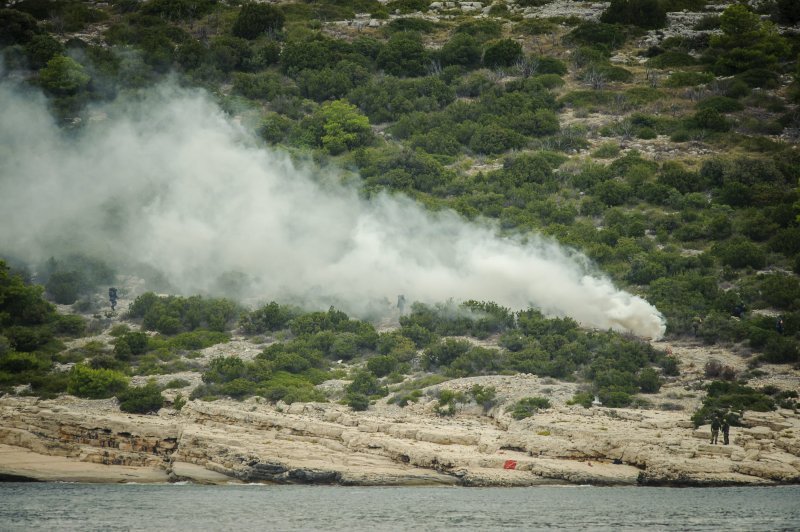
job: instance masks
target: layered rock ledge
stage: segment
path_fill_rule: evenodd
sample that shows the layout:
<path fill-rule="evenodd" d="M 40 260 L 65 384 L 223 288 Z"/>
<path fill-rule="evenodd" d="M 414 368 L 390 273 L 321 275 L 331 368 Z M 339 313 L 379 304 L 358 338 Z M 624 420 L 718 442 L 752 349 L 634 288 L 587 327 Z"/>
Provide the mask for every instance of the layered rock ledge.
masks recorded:
<path fill-rule="evenodd" d="M 88 401 L 67 397 L 51 400 L 8 396 L 0 399 L 0 478 L 102 482 L 159 482 L 187 480 L 203 483 L 318 483 L 352 485 L 408 485 L 527 486 L 556 483 L 607 485 L 763 485 L 800 482 L 800 418 L 790 410 L 745 415 L 743 427 L 734 427 L 730 446 L 708 444 L 708 426 L 695 430 L 681 412 L 591 408 L 560 404 L 527 420 L 515 421 L 500 407 L 487 413 L 466 410 L 451 419 L 434 415 L 431 403 L 404 409 L 382 403 L 364 413 L 334 403 L 273 406 L 254 399 L 241 403 L 231 401 L 189 402 L 180 413 L 164 408 L 156 417 L 120 413 L 114 401 Z M 525 383 L 523 376 L 503 377 Z M 457 388 L 459 380 L 445 383 Z"/>

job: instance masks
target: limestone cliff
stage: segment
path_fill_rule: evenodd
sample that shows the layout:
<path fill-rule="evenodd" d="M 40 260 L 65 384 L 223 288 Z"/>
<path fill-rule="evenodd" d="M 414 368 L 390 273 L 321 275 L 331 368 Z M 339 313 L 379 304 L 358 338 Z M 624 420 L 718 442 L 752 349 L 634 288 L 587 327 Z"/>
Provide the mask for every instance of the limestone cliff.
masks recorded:
<path fill-rule="evenodd" d="M 402 484 L 447 484 L 471 486 L 511 486 L 549 483 L 702 485 L 794 483 L 800 481 L 800 417 L 788 409 L 765 414 L 748 413 L 743 420 L 745 427 L 733 429 L 731 446 L 708 444 L 708 426 L 694 431 L 684 412 L 595 408 L 565 405 L 556 399 L 554 407 L 522 421 L 513 420 L 502 405 L 485 414 L 479 409 L 465 409 L 452 418 L 436 416 L 432 401 L 405 408 L 379 403 L 366 412 L 352 412 L 349 408 L 335 403 L 281 405 L 277 407 L 254 399 L 241 403 L 231 401 L 189 402 L 180 413 L 165 408 L 156 416 L 140 416 L 120 413 L 114 401 L 86 401 L 68 397 L 52 400 L 8 396 L 0 400 L 0 474 L 48 480 L 153 481 L 324 483 L 371 485 Z M 499 389 L 516 390 L 534 389 L 543 383 L 534 376 L 491 377 Z M 473 379 L 462 379 L 439 385 L 454 388 L 470 386 Z"/>

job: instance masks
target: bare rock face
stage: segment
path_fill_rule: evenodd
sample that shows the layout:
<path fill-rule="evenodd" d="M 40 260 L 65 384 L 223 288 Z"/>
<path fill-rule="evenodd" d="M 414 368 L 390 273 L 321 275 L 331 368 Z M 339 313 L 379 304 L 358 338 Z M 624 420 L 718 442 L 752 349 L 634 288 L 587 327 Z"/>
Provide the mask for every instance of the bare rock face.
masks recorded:
<path fill-rule="evenodd" d="M 516 422 L 499 406 L 486 415 L 476 409 L 460 411 L 453 418 L 434 415 L 433 403 L 412 405 L 405 409 L 382 403 L 365 412 L 353 412 L 339 404 L 296 404 L 277 407 L 252 400 L 242 403 L 224 401 L 188 403 L 179 414 L 165 409 L 157 416 L 139 416 L 120 413 L 114 401 L 83 401 L 65 396 L 56 401 L 9 397 L 0 399 L 0 473 L 52 480 L 80 478 L 101 481 L 191 480 L 202 483 L 238 482 L 317 483 L 356 485 L 441 484 L 480 486 L 512 486 L 566 483 L 609 485 L 680 485 L 771 484 L 800 482 L 800 418 L 790 411 L 745 415 L 744 426 L 731 429 L 731 445 L 711 445 L 709 428 L 692 429 L 683 413 L 566 406 L 561 399 L 555 399 L 553 408 Z M 535 376 L 491 377 L 511 380 L 505 388 L 512 397 L 529 392 L 542 385 Z M 444 384 L 454 388 L 473 385 L 467 379 Z M 19 467 L 20 455 L 40 457 Z M 567 389 L 553 391 L 553 397 L 568 396 Z"/>

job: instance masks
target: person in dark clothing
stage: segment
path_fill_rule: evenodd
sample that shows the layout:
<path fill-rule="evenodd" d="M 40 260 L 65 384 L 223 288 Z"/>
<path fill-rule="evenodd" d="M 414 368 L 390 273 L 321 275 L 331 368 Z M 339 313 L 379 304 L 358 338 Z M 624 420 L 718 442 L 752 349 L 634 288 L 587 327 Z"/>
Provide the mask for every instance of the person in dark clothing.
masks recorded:
<path fill-rule="evenodd" d="M 740 302 L 734 308 L 732 314 L 733 316 L 741 319 L 746 310 L 744 304 Z"/>
<path fill-rule="evenodd" d="M 723 445 L 729 445 L 729 434 L 730 426 L 729 417 L 727 414 L 723 419 L 721 424 L 721 428 L 723 436 Z"/>
<path fill-rule="evenodd" d="M 403 313 L 406 302 L 405 296 L 401 294 L 402 295 L 398 295 L 397 302 L 397 307 L 401 315 Z"/>
<path fill-rule="evenodd" d="M 718 414 L 715 414 L 711 421 L 711 441 L 710 443 L 715 445 L 718 441 L 718 437 L 721 425 L 720 419 Z"/>
<path fill-rule="evenodd" d="M 784 331 L 784 321 L 782 317 L 779 317 L 776 322 L 776 331 L 780 334 L 782 335 Z"/>
<path fill-rule="evenodd" d="M 699 330 L 701 329 L 703 321 L 701 317 L 700 316 L 696 316 L 692 319 L 692 323 L 691 325 L 694 336 L 698 336 Z"/>
<path fill-rule="evenodd" d="M 109 290 L 108 295 L 109 293 L 109 299 L 112 310 L 113 312 L 115 309 L 118 297 L 117 294 L 117 289 L 114 287 L 110 287 Z"/>

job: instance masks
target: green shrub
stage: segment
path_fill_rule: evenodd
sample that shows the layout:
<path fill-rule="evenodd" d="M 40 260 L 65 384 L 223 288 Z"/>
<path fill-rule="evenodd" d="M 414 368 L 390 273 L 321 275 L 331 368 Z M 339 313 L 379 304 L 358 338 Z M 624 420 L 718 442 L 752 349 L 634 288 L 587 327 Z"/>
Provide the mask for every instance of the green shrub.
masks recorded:
<path fill-rule="evenodd" d="M 707 387 L 707 394 L 700 409 L 693 414 L 692 421 L 696 427 L 711 419 L 712 414 L 729 410 L 743 412 L 747 410 L 762 412 L 770 411 L 775 409 L 774 399 L 750 387 L 734 382 L 714 381 Z"/>
<path fill-rule="evenodd" d="M 173 408 L 177 411 L 181 411 L 187 402 L 187 400 L 181 393 L 177 394 L 173 402 Z"/>
<path fill-rule="evenodd" d="M 351 407 L 355 411 L 364 411 L 368 409 L 370 401 L 368 396 L 364 394 L 360 393 L 348 393 L 346 397 L 346 404 Z"/>
<path fill-rule="evenodd" d="M 726 113 L 740 111 L 744 109 L 744 106 L 737 100 L 733 98 L 725 96 L 711 96 L 700 101 L 697 105 L 697 109 L 712 109 L 720 113 Z"/>
<path fill-rule="evenodd" d="M 501 22 L 487 18 L 485 19 L 471 19 L 458 25 L 455 30 L 455 33 L 465 33 L 474 37 L 480 42 L 484 42 L 491 39 L 496 39 L 500 37 L 502 33 L 502 27 Z"/>
<path fill-rule="evenodd" d="M 480 45 L 474 37 L 465 33 L 455 33 L 448 42 L 443 45 L 440 51 L 440 57 L 443 65 L 459 65 L 468 68 L 472 68 L 478 65 L 481 60 L 481 50 Z"/>
<path fill-rule="evenodd" d="M 602 14 L 600 19 L 603 23 L 632 25 L 647 29 L 657 29 L 665 26 L 667 21 L 666 14 L 666 10 L 663 5 L 659 0 L 611 0 L 610 4 Z"/>
<path fill-rule="evenodd" d="M 587 392 L 578 392 L 566 403 L 569 405 L 580 405 L 586 408 L 591 408 L 594 397 L 591 393 Z"/>
<path fill-rule="evenodd" d="M 440 342 L 429 347 L 425 350 L 422 361 L 423 366 L 427 369 L 447 366 L 460 356 L 468 352 L 471 348 L 471 344 L 465 340 L 458 340 L 450 338 L 446 338 Z"/>
<path fill-rule="evenodd" d="M 765 302 L 769 305 L 780 309 L 793 310 L 797 308 L 800 303 L 800 281 L 794 276 L 778 273 L 758 275 L 758 285 L 759 293 Z"/>
<path fill-rule="evenodd" d="M 379 53 L 376 61 L 378 66 L 388 74 L 396 76 L 420 76 L 426 73 L 428 65 L 428 54 L 421 41 L 419 34 L 411 32 L 401 32 L 393 35 Z"/>
<path fill-rule="evenodd" d="M 79 364 L 70 369 L 67 391 L 71 394 L 76 396 L 94 399 L 98 399 L 111 397 L 125 390 L 128 385 L 128 378 L 120 372 L 106 369 L 93 369 L 84 365 Z"/>
<path fill-rule="evenodd" d="M 472 151 L 482 154 L 498 154 L 514 148 L 520 148 L 524 143 L 524 137 L 515 131 L 495 124 L 491 124 L 478 128 L 472 136 L 469 146 Z"/>
<path fill-rule="evenodd" d="M 613 388 L 605 388 L 598 391 L 598 396 L 603 405 L 610 408 L 623 408 L 631 405 L 633 401 L 633 397 L 626 391 Z"/>
<path fill-rule="evenodd" d="M 82 336 L 86 330 L 86 320 L 80 316 L 72 314 L 62 314 L 57 316 L 53 324 L 53 329 L 56 334 L 77 337 Z"/>
<path fill-rule="evenodd" d="M 142 387 L 129 387 L 117 395 L 120 402 L 120 409 L 124 412 L 140 414 L 156 413 L 164 404 L 164 399 L 159 388 L 155 382 L 151 381 L 146 385 Z"/>
<path fill-rule="evenodd" d="M 35 354 L 29 353 L 17 353 L 13 351 L 2 355 L 0 359 L 0 371 L 12 373 L 18 373 L 36 371 L 42 371 L 47 370 L 50 366 L 49 361 Z"/>
<path fill-rule="evenodd" d="M 242 315 L 239 323 L 245 333 L 250 334 L 261 334 L 282 329 L 287 327 L 290 321 L 301 314 L 300 310 L 294 307 L 279 304 L 274 301 L 260 308 Z"/>
<path fill-rule="evenodd" d="M 731 125 L 725 117 L 718 111 L 712 108 L 705 108 L 696 112 L 692 118 L 692 122 L 695 127 L 702 129 L 707 129 L 713 131 L 724 132 L 730 129 Z"/>
<path fill-rule="evenodd" d="M 557 25 L 547 19 L 533 18 L 521 20 L 515 27 L 516 30 L 531 36 L 546 34 L 553 32 Z M 521 6 L 543 4 L 548 2 L 541 0 L 518 0 L 517 4 Z"/>
<path fill-rule="evenodd" d="M 715 244 L 712 249 L 713 254 L 717 256 L 723 265 L 739 268 L 751 267 L 755 269 L 763 268 L 766 262 L 766 256 L 763 250 L 757 245 L 741 237 L 734 237 L 729 240 Z"/>
<path fill-rule="evenodd" d="M 516 41 L 509 39 L 502 39 L 489 44 L 484 51 L 483 58 L 484 64 L 490 67 L 510 66 L 522 56 L 522 46 Z"/>
<path fill-rule="evenodd" d="M 619 47 L 627 40 L 628 35 L 624 28 L 615 24 L 609 24 L 602 22 L 584 21 L 577 25 L 566 37 L 568 41 L 578 44 L 586 45 L 590 47 L 612 49 Z"/>
<path fill-rule="evenodd" d="M 383 377 L 393 372 L 396 368 L 398 364 L 398 360 L 392 356 L 388 355 L 384 356 L 377 356 L 370 358 L 367 362 L 367 369 L 378 377 Z"/>
<path fill-rule="evenodd" d="M 202 376 L 203 382 L 210 383 L 225 383 L 244 376 L 246 373 L 245 363 L 238 357 L 231 356 L 229 357 L 217 357 L 211 360 L 209 368 Z"/>
<path fill-rule="evenodd" d="M 402 14 L 406 14 L 416 12 L 424 12 L 428 11 L 430 4 L 430 0 L 391 0 L 386 6 L 390 12 L 398 11 Z"/>
<path fill-rule="evenodd" d="M 678 71 L 680 72 L 674 72 L 664 83 L 665 86 L 670 87 L 683 87 L 700 85 L 713 81 L 714 75 L 700 72 Z"/>
<path fill-rule="evenodd" d="M 684 52 L 674 51 L 670 50 L 647 60 L 647 65 L 653 68 L 666 69 L 678 67 L 691 66 L 696 65 L 696 60 L 690 55 Z"/>
<path fill-rule="evenodd" d="M 528 397 L 520 400 L 510 407 L 509 410 L 514 419 L 519 420 L 530 417 L 540 410 L 549 409 L 551 406 L 550 402 L 547 398 L 541 397 Z"/>
<path fill-rule="evenodd" d="M 83 276 L 78 271 L 60 271 L 52 274 L 45 285 L 47 293 L 51 295 L 56 303 L 69 305 L 74 303 L 84 290 L 84 283 Z"/>
<path fill-rule="evenodd" d="M 164 389 L 178 389 L 186 387 L 192 383 L 184 379 L 180 378 L 176 378 L 171 380 L 164 385 Z"/>
<path fill-rule="evenodd" d="M 781 363 L 792 364 L 800 361 L 800 352 L 798 349 L 797 341 L 795 339 L 778 336 L 772 336 L 766 343 L 764 347 L 764 353 L 761 358 L 765 361 L 771 363 Z"/>
<path fill-rule="evenodd" d="M 384 396 L 388 394 L 388 389 L 380 385 L 374 374 L 367 371 L 358 371 L 350 384 L 346 388 L 346 392 L 349 394 L 362 394 L 366 396 Z"/>
<path fill-rule="evenodd" d="M 618 156 L 620 152 L 620 148 L 618 144 L 614 142 L 606 142 L 601 145 L 592 153 L 592 157 L 597 158 L 601 158 L 605 159 L 610 158 L 614 158 Z"/>
<path fill-rule="evenodd" d="M 266 33 L 273 33 L 281 30 L 284 23 L 284 16 L 280 9 L 270 4 L 256 3 L 246 3 L 241 8 L 231 29 L 232 34 L 237 37 L 252 40 Z"/>
<path fill-rule="evenodd" d="M 438 403 L 435 408 L 436 413 L 441 416 L 453 416 L 456 411 L 457 403 L 463 403 L 467 400 L 465 396 L 462 392 L 458 392 L 451 390 L 443 389 L 438 391 Z"/>
<path fill-rule="evenodd" d="M 36 34 L 40 33 L 36 19 L 29 14 L 15 9 L 0 9 L 0 46 L 20 44 L 25 44 L 31 41 Z"/>
<path fill-rule="evenodd" d="M 484 387 L 477 384 L 470 388 L 469 393 L 475 402 L 480 406 L 481 406 L 484 412 L 488 412 L 497 402 L 496 393 L 496 389 L 491 386 Z"/>
<path fill-rule="evenodd" d="M 421 390 L 414 390 L 410 392 L 400 392 L 391 397 L 387 403 L 399 405 L 401 408 L 407 406 L 411 403 L 416 403 L 422 395 Z"/>
<path fill-rule="evenodd" d="M 662 382 L 657 372 L 652 368 L 645 368 L 639 372 L 638 381 L 639 388 L 642 393 L 657 393 L 660 389 Z"/>

